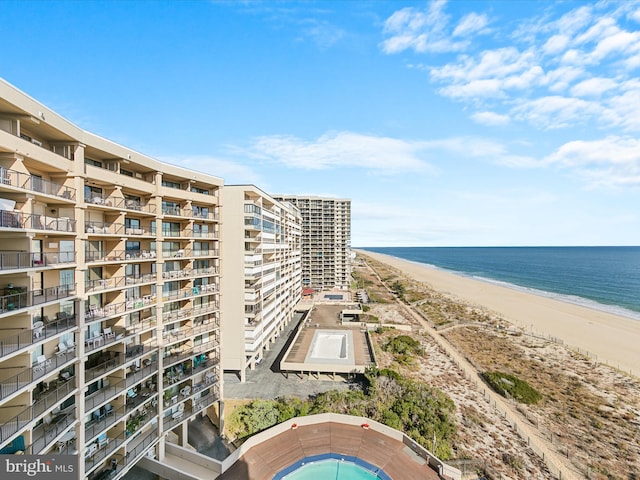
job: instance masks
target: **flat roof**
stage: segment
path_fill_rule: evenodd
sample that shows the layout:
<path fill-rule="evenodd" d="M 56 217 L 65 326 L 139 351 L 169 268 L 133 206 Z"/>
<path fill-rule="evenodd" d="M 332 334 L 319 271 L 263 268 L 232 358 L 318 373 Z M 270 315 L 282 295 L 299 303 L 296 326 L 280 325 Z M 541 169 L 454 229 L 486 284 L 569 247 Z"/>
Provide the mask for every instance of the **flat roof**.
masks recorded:
<path fill-rule="evenodd" d="M 362 331 L 359 324 L 354 326 L 342 326 L 340 320 L 340 312 L 353 304 L 343 305 L 335 304 L 315 304 L 298 329 L 294 339 L 284 355 L 280 365 L 281 371 L 302 372 L 343 373 L 365 372 L 366 367 L 375 363 L 375 357 L 371 349 L 367 331 Z M 345 337 L 344 345 L 340 337 L 342 331 Z M 341 351 L 344 346 L 345 352 Z"/>

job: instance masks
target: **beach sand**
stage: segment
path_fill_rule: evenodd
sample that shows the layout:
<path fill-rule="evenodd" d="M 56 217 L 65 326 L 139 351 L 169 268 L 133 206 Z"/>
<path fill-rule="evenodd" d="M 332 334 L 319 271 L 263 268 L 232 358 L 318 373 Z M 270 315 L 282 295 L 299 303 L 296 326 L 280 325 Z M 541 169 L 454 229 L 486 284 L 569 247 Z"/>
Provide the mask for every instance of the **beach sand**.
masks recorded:
<path fill-rule="evenodd" d="M 426 283 L 435 290 L 476 306 L 480 306 L 496 313 L 512 324 L 525 330 L 562 340 L 567 345 L 588 353 L 599 361 L 640 377 L 640 321 L 562 301 L 516 290 L 439 270 L 432 267 L 368 251 L 357 251 L 365 255 L 396 268 L 418 281 Z"/>

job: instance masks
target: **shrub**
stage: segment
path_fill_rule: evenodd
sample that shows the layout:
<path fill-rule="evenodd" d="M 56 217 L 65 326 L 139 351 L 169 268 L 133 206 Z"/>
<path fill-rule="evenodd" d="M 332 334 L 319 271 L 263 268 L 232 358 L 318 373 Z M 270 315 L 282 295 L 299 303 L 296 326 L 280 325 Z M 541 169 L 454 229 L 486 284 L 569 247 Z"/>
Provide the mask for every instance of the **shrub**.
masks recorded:
<path fill-rule="evenodd" d="M 495 372 L 483 372 L 482 376 L 492 389 L 501 395 L 506 397 L 510 397 L 522 403 L 529 404 L 535 404 L 541 400 L 542 395 L 525 381 L 506 373 L 494 371 Z"/>

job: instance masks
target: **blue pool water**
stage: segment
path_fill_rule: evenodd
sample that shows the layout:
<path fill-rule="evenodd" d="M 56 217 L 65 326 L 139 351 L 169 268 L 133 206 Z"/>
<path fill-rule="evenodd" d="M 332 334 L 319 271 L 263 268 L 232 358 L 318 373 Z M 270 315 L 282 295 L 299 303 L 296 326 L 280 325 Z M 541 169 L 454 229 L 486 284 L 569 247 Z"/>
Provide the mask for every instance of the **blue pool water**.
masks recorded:
<path fill-rule="evenodd" d="M 339 455 L 334 453 L 328 453 L 319 455 L 307 457 L 300 461 L 293 464 L 276 474 L 273 480 L 390 480 L 390 477 L 383 471 L 357 457 Z"/>
<path fill-rule="evenodd" d="M 330 459 L 332 460 L 325 460 L 304 465 L 290 474 L 283 477 L 283 480 L 317 480 L 321 479 L 342 480 L 378 480 L 379 478 L 376 474 L 350 462 L 346 462 Z"/>

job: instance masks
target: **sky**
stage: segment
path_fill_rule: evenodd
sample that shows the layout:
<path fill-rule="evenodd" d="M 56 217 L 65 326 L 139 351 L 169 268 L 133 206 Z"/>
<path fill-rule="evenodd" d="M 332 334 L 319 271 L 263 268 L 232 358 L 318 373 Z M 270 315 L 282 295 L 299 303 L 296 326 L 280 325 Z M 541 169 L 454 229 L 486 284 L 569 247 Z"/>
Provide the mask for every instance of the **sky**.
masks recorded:
<path fill-rule="evenodd" d="M 0 55 L 0 77 L 84 129 L 163 161 L 222 177 L 227 184 L 254 184 L 270 194 L 316 195 L 352 199 L 352 246 L 405 246 L 640 245 L 640 2 L 634 1 L 375 1 L 62 1 L 0 0 L 0 33 L 6 44 Z"/>

